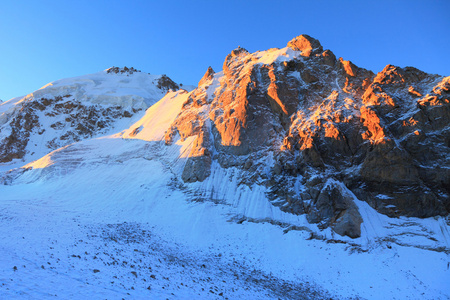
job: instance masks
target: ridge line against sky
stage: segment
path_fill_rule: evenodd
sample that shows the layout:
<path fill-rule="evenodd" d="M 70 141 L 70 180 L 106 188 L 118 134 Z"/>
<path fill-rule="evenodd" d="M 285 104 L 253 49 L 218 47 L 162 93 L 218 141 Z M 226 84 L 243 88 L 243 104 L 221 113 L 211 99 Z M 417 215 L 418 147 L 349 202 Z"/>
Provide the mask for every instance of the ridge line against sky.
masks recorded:
<path fill-rule="evenodd" d="M 166 74 L 177 82 L 185 84 L 196 84 L 210 65 L 217 71 L 221 71 L 223 61 L 228 53 L 239 45 L 252 52 L 277 47 L 285 47 L 288 41 L 301 34 L 307 34 L 319 40 L 325 49 L 331 49 L 336 55 L 377 73 L 387 64 L 416 67 L 426 72 L 450 76 L 450 61 L 448 54 L 450 48 L 449 21 L 450 1 L 229 1 L 225 2 L 207 1 L 92 1 L 16 0 L 0 4 L 0 95 L 0 99 L 5 100 L 30 93 L 48 83 L 59 79 L 97 72 L 112 66 L 130 66 L 154 74 Z"/>

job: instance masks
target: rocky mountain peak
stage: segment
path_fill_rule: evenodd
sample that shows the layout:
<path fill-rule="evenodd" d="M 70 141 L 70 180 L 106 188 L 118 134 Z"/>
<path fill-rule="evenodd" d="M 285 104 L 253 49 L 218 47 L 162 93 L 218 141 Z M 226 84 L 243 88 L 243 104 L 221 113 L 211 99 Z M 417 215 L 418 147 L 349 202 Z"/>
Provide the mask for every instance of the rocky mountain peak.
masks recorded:
<path fill-rule="evenodd" d="M 170 90 L 176 91 L 176 90 L 180 89 L 180 86 L 177 84 L 170 78 L 167 75 L 163 74 L 158 80 L 157 87 L 162 90 L 166 92 Z"/>
<path fill-rule="evenodd" d="M 199 81 L 198 86 L 199 86 L 212 79 L 215 73 L 215 72 L 210 65 L 207 70 L 201 80 Z"/>
<path fill-rule="evenodd" d="M 340 67 L 343 69 L 348 76 L 355 77 L 358 69 L 359 68 L 350 61 L 347 61 L 340 57 L 339 60 Z"/>
<path fill-rule="evenodd" d="M 232 50 L 231 54 L 229 55 L 234 56 L 239 56 L 241 54 L 245 54 L 249 52 L 244 48 L 240 46 L 239 45 L 236 49 Z"/>
<path fill-rule="evenodd" d="M 183 141 L 192 136 L 191 154 L 187 159 L 182 177 L 185 182 L 202 181 L 209 177 L 214 160 L 224 168 L 239 168 L 243 173 L 242 184 L 263 184 L 268 190 L 267 195 L 281 210 L 297 214 L 306 214 L 308 219 L 324 228 L 330 227 L 340 234 L 356 237 L 360 234 L 361 219 L 352 197 L 365 201 L 380 212 L 392 216 L 403 215 L 421 217 L 448 214 L 450 209 L 450 158 L 447 154 L 450 146 L 449 115 L 449 79 L 426 73 L 411 67 L 402 68 L 388 65 L 377 75 L 342 58 L 337 59 L 331 50 L 324 51 L 319 41 L 306 35 L 300 35 L 289 42 L 287 48 L 250 53 L 242 48 L 235 49 L 226 57 L 223 67 L 223 75 L 214 77 L 216 85 L 200 86 L 191 93 L 166 136 L 166 142 L 171 144 L 178 135 Z M 204 77 L 212 81 L 212 71 L 208 70 Z M 295 186 L 300 179 L 302 191 Z"/>
<path fill-rule="evenodd" d="M 308 57 L 322 52 L 324 50 L 323 49 L 319 41 L 305 34 L 296 37 L 290 41 L 288 42 L 287 46 L 296 51 L 302 51 L 302 55 Z"/>

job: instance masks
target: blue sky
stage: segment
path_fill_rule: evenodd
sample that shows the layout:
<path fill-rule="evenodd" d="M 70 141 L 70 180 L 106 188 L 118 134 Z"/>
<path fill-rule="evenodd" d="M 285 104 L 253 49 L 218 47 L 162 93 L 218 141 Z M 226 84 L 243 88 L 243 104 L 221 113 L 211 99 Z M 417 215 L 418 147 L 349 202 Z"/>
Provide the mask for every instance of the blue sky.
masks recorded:
<path fill-rule="evenodd" d="M 112 66 L 130 66 L 154 74 L 166 74 L 177 82 L 195 85 L 210 65 L 216 70 L 221 70 L 224 57 L 239 45 L 252 52 L 275 47 L 283 47 L 294 37 L 303 33 L 319 39 L 325 49 L 330 49 L 339 57 L 350 60 L 359 66 L 378 72 L 388 63 L 400 66 L 414 66 L 427 72 L 450 76 L 450 16 L 450 1 L 322 1 L 210 1 L 113 1 L 90 0 L 64 1 L 1 1 L 0 10 L 0 99 L 6 100 L 29 93 L 54 80 L 97 72 Z"/>

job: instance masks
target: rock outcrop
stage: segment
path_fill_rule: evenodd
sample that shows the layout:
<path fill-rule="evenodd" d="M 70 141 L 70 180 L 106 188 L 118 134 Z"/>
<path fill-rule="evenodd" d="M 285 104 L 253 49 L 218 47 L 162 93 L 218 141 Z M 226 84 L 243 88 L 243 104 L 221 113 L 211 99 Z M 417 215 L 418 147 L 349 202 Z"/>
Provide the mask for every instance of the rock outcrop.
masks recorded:
<path fill-rule="evenodd" d="M 308 57 L 322 52 L 324 50 L 323 49 L 319 41 L 307 35 L 301 35 L 288 42 L 287 46 L 296 51 L 301 51 L 303 56 L 307 56 Z"/>
<path fill-rule="evenodd" d="M 207 70 L 201 80 L 199 81 L 198 86 L 202 85 L 206 82 L 211 80 L 213 77 L 215 73 L 211 66 L 209 66 Z"/>
<path fill-rule="evenodd" d="M 252 53 L 240 47 L 232 51 L 225 59 L 222 72 L 216 73 L 209 69 L 187 101 L 166 135 L 166 143 L 172 143 L 175 138 L 195 139 L 182 177 L 186 182 L 201 181 L 209 176 L 212 161 L 217 161 L 223 167 L 237 167 L 247 174 L 243 184 L 263 183 L 267 188 L 269 199 L 283 210 L 291 213 L 307 215 L 308 220 L 323 227 L 331 227 L 336 233 L 354 238 L 360 236 L 361 217 L 355 201 L 365 201 L 379 212 L 392 216 L 425 217 L 448 214 L 450 210 L 450 104 L 450 78 L 426 73 L 411 67 L 402 68 L 388 65 L 377 74 L 357 66 L 350 61 L 337 57 L 329 50 L 324 51 L 319 41 L 306 35 L 302 35 L 289 42 L 286 48 Z"/>
<path fill-rule="evenodd" d="M 166 92 L 170 90 L 175 91 L 181 88 L 180 87 L 180 86 L 170 79 L 167 75 L 163 74 L 161 76 L 158 81 L 157 88 Z"/>

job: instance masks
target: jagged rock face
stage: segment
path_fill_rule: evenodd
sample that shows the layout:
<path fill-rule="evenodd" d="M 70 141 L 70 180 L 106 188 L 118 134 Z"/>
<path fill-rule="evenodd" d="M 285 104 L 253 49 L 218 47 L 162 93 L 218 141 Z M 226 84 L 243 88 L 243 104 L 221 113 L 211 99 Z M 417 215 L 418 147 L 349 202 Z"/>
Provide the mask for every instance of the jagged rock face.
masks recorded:
<path fill-rule="evenodd" d="M 224 167 L 238 167 L 248 174 L 247 184 L 262 182 L 269 188 L 268 196 L 279 209 L 298 214 L 306 213 L 310 221 L 332 228 L 339 234 L 355 237 L 360 235 L 361 217 L 351 195 L 355 195 L 382 213 L 392 216 L 401 215 L 423 217 L 448 214 L 450 210 L 450 126 L 450 77 L 428 74 L 411 67 L 401 68 L 389 65 L 377 75 L 341 58 L 337 59 L 330 50 L 324 50 L 317 40 L 305 35 L 290 40 L 287 48 L 251 53 L 242 48 L 235 49 L 226 58 L 221 73 L 207 72 L 191 95 L 166 135 L 166 142 L 171 143 L 178 134 L 183 139 L 191 137 L 195 139 L 183 176 L 184 181 L 202 181 L 208 176 L 211 160 L 216 160 Z M 295 185 L 299 180 L 303 188 L 299 190 Z"/>
<path fill-rule="evenodd" d="M 19 159 L 24 157 L 29 151 L 27 148 L 31 136 L 40 136 L 39 142 L 45 145 L 49 152 L 56 149 L 81 140 L 89 138 L 95 135 L 108 132 L 111 126 L 118 120 L 122 118 L 129 118 L 142 109 L 133 109 L 129 111 L 119 106 L 106 107 L 99 105 L 85 104 L 75 99 L 70 95 L 52 97 L 50 98 L 40 98 L 36 99 L 32 98 L 20 104 L 20 110 L 16 111 L 6 123 L 1 125 L 0 132 L 2 138 L 0 141 L 0 162 L 8 162 L 14 159 Z"/>

